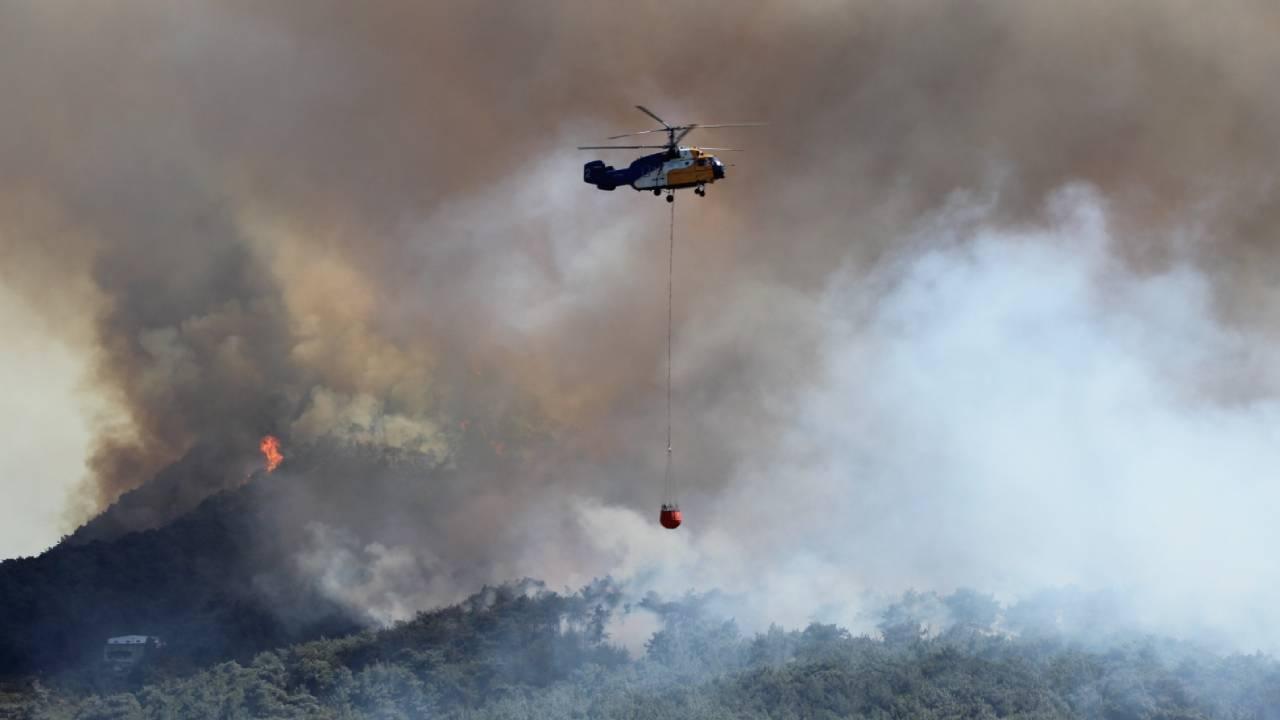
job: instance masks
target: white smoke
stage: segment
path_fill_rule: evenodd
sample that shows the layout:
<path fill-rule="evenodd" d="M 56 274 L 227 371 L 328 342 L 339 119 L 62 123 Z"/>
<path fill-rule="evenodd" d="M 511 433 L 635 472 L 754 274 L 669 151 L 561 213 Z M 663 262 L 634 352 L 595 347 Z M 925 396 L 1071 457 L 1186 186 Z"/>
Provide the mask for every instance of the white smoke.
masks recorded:
<path fill-rule="evenodd" d="M 1246 375 L 1257 389 L 1270 383 L 1265 361 L 1276 351 L 1266 338 L 1223 327 L 1214 317 L 1205 279 L 1191 266 L 1177 263 L 1158 273 L 1137 275 L 1116 260 L 1103 199 L 1086 187 L 1069 187 L 1054 195 L 1045 227 L 1008 229 L 986 223 L 982 203 L 962 201 L 927 219 L 904 238 L 902 256 L 868 277 L 838 272 L 815 310 L 825 325 L 825 377 L 802 398 L 785 442 L 744 458 L 734 482 L 714 497 L 702 495 L 691 478 L 686 527 L 672 534 L 631 510 L 580 499 L 555 518 L 578 517 L 570 531 L 537 525 L 530 535 L 565 544 L 588 543 L 592 551 L 552 551 L 545 541 L 520 562 L 526 571 L 569 586 L 610 571 L 640 591 L 722 590 L 740 599 L 732 609 L 746 625 L 832 620 L 869 630 L 868 611 L 879 599 L 911 588 L 944 592 L 968 585 L 1011 602 L 1054 586 L 1125 593 L 1141 627 L 1177 636 L 1221 640 L 1237 648 L 1280 649 L 1280 572 L 1270 556 L 1280 537 L 1274 518 L 1280 495 L 1272 474 L 1280 459 L 1276 428 L 1280 407 L 1269 394 L 1244 403 L 1229 390 Z"/>
<path fill-rule="evenodd" d="M 456 585 L 448 576 L 440 559 L 425 549 L 362 542 L 353 533 L 318 523 L 309 523 L 310 536 L 307 550 L 298 556 L 299 571 L 314 581 L 324 595 L 359 614 L 368 621 L 385 626 L 412 616 L 419 610 L 457 602 L 462 596 Z"/>

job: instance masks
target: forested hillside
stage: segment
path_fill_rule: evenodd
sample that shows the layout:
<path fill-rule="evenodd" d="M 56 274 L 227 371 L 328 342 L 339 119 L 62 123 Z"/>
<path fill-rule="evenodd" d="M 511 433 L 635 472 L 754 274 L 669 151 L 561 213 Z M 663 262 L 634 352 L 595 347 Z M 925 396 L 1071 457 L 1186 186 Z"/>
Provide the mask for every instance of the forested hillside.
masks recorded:
<path fill-rule="evenodd" d="M 128 678 L 112 679 L 86 671 L 11 687 L 0 703 L 0 717 L 101 719 L 164 718 L 907 718 L 1104 718 L 1111 720 L 1222 718 L 1274 720 L 1280 707 L 1280 665 L 1266 656 L 1219 656 L 1191 646 L 1147 637 L 1114 637 L 1104 644 L 1084 645 L 1044 628 L 1013 636 L 998 628 L 1003 611 L 989 598 L 963 591 L 946 597 L 910 595 L 884 612 L 877 637 L 856 636 L 834 625 L 812 624 L 803 630 L 742 633 L 733 620 L 713 612 L 707 595 L 666 603 L 652 596 L 632 605 L 610 581 L 600 581 L 572 595 L 550 592 L 533 582 L 487 589 L 461 604 L 426 614 L 387 630 L 316 641 L 261 653 L 245 663 L 225 662 L 188 676 L 166 667 L 163 659 Z M 621 620 L 641 615 L 657 620 L 658 627 L 634 658 L 608 632 Z M 947 627 L 929 631 L 916 611 L 927 604 L 949 611 Z"/>
<path fill-rule="evenodd" d="M 404 490 L 403 473 L 431 478 L 434 503 L 456 479 L 423 456 L 349 447 L 297 453 L 292 471 L 219 493 L 167 526 L 103 542 L 65 543 L 39 557 L 0 562 L 0 718 L 480 718 L 1100 718 L 1112 720 L 1219 718 L 1274 720 L 1280 719 L 1280 665 L 1267 656 L 1225 656 L 1188 644 L 1132 633 L 1134 611 L 1109 597 L 1051 591 L 1004 608 L 990 597 L 966 589 L 947 595 L 908 593 L 881 610 L 877 627 L 864 636 L 830 624 L 746 633 L 733 621 L 734 598 L 712 595 L 637 599 L 608 578 L 575 592 L 551 592 L 535 580 L 485 589 L 465 601 L 377 631 L 356 607 L 336 605 L 296 564 L 315 521 L 359 529 L 362 536 L 396 539 L 427 501 Z M 111 635 L 136 633 L 162 636 L 164 650 L 122 676 L 102 663 L 103 640 Z M 367 491 L 400 498 L 396 514 L 352 511 Z"/>
<path fill-rule="evenodd" d="M 284 505 L 280 498 L 290 491 L 291 483 L 273 478 L 213 496 L 190 513 L 163 528 L 125 535 L 111 542 L 63 543 L 38 557 L 0 561 L 0 678 L 29 673 L 57 671 L 100 657 L 106 637 L 125 634 L 159 635 L 182 656 L 200 664 L 328 633 L 351 633 L 362 626 L 289 571 L 295 546 L 263 540 L 264 515 Z M 279 608 L 290 608 L 290 617 L 281 616 Z"/>
<path fill-rule="evenodd" d="M 257 581 L 270 551 L 254 544 L 252 535 L 244 532 L 248 500 L 244 493 L 214 497 L 197 511 L 167 528 L 127 536 L 111 544 L 95 542 L 80 546 L 64 545 L 39 558 L 15 559 L 0 564 L 0 677 L 39 671 L 58 671 L 100 657 L 106 637 L 125 634 L 158 635 L 193 663 L 204 663 L 324 633 L 350 632 L 360 628 L 348 615 L 303 584 L 273 586 L 269 597 Z M 293 618 L 282 617 L 277 608 L 293 606 L 304 612 Z"/>
<path fill-rule="evenodd" d="M 114 518 L 141 513 L 149 494 L 133 493 L 78 533 L 38 557 L 0 560 L 0 678 L 65 670 L 100 656 L 105 638 L 118 634 L 160 635 L 175 653 L 198 665 L 234 658 L 246 661 L 257 651 L 319 637 L 353 632 L 377 623 L 354 608 L 340 605 L 319 586 L 315 574 L 299 567 L 307 552 L 323 555 L 328 549 L 315 547 L 318 529 L 337 535 L 350 529 L 366 541 L 432 547 L 434 539 L 415 535 L 410 541 L 395 533 L 420 532 L 432 507 L 445 502 L 457 474 L 442 470 L 430 455 L 349 444 L 297 447 L 284 472 L 269 475 L 257 474 L 242 486 L 215 493 L 189 512 L 159 528 L 115 536 Z M 179 471 L 193 474 L 186 459 L 157 478 L 162 487 Z M 112 540 L 89 539 L 99 534 Z"/>

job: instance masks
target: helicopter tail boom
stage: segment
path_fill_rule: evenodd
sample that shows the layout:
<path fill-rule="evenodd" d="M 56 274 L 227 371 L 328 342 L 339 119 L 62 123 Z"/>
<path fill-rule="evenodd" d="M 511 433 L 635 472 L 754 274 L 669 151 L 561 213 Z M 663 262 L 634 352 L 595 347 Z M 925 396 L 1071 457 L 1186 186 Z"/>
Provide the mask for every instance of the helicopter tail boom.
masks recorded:
<path fill-rule="evenodd" d="M 614 169 L 612 166 L 606 166 L 604 162 L 599 160 L 595 160 L 584 164 L 584 182 L 595 185 L 598 188 L 604 190 L 613 190 L 618 186 L 613 177 Z"/>

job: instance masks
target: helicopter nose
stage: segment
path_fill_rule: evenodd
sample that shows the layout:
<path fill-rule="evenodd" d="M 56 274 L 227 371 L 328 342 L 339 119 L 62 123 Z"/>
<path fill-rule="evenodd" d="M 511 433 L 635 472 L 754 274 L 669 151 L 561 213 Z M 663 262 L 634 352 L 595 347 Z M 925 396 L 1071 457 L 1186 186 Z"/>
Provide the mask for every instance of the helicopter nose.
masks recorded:
<path fill-rule="evenodd" d="M 713 175 L 715 179 L 723 179 L 725 176 L 725 165 L 720 160 L 716 159 L 713 163 Z"/>

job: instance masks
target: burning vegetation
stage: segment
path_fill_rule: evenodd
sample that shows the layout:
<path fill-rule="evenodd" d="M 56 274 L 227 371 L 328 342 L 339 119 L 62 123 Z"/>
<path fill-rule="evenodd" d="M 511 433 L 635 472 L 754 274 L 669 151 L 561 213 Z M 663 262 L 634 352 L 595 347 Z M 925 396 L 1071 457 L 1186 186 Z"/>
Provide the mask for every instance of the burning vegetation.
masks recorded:
<path fill-rule="evenodd" d="M 272 435 L 268 434 L 262 438 L 259 444 L 259 448 L 264 457 L 264 466 L 267 473 L 273 472 L 284 460 L 284 456 L 280 449 L 280 443 L 279 439 Z"/>

